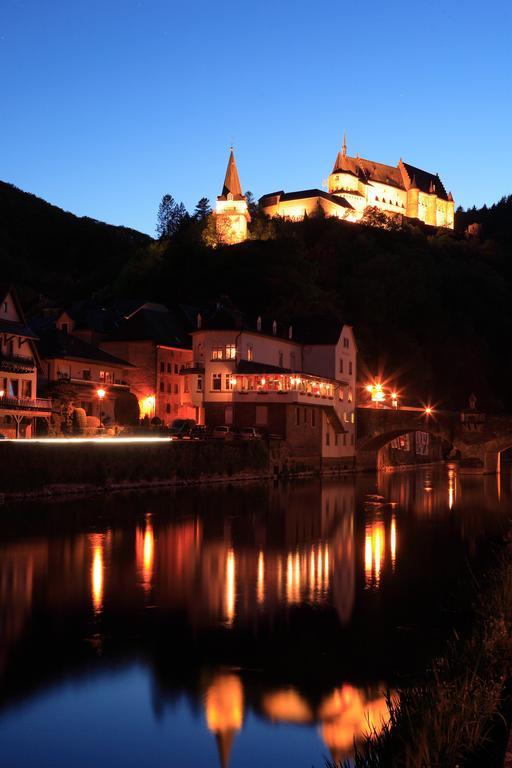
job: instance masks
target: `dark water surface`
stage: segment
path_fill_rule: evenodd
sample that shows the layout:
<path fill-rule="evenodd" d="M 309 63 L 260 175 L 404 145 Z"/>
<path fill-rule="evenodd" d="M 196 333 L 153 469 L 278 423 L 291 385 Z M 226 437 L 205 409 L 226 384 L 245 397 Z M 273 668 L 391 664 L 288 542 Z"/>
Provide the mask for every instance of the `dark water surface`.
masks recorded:
<path fill-rule="evenodd" d="M 12 768 L 105 766 L 273 768 L 323 766 L 325 757 L 346 758 L 369 723 L 378 728 L 387 714 L 384 691 L 419 677 L 455 626 L 463 626 L 475 583 L 492 560 L 508 522 L 511 503 L 511 477 L 458 477 L 450 468 L 324 481 L 207 487 L 49 503 L 0 506 L 0 764 Z"/>

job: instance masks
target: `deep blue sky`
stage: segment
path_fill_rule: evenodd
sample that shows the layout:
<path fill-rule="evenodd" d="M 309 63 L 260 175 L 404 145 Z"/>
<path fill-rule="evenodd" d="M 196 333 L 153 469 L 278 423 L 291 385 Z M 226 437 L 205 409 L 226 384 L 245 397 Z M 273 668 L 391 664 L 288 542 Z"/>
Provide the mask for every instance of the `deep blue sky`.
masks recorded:
<path fill-rule="evenodd" d="M 0 178 L 76 213 L 154 233 L 155 212 L 162 194 L 169 192 L 191 209 L 199 197 L 219 195 L 231 140 L 234 144 L 242 185 L 257 196 L 276 189 L 292 190 L 320 186 L 328 174 L 346 129 L 349 153 L 395 164 L 399 158 L 439 174 L 459 205 L 491 203 L 512 190 L 512 13 L 510 1 L 429 0 L 374 2 L 271 0 L 202 2 L 165 0 L 2 0 L 0 7 Z"/>

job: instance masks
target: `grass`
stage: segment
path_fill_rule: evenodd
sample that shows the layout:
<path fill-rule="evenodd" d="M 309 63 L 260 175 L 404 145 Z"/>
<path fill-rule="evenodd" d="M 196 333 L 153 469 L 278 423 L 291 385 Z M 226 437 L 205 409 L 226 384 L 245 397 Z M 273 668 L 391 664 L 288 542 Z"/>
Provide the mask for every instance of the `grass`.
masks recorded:
<path fill-rule="evenodd" d="M 356 746 L 353 762 L 327 763 L 327 768 L 348 768 L 349 764 L 361 768 L 468 768 L 478 765 L 487 768 L 497 764 L 495 754 L 498 735 L 503 740 L 507 730 L 503 712 L 507 707 L 506 684 L 512 673 L 512 539 L 508 538 L 497 566 L 479 587 L 471 630 L 464 637 L 454 636 L 444 656 L 436 660 L 421 686 L 397 690 L 392 697 L 388 694 L 389 721 L 381 730 L 368 733 L 362 743 Z"/>

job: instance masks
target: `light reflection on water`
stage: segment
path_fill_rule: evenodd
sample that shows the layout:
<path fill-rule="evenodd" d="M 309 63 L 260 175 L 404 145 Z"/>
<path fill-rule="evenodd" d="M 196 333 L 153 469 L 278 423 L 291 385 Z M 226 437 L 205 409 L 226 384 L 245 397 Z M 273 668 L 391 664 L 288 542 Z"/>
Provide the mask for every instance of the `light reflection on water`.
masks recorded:
<path fill-rule="evenodd" d="M 506 525 L 511 496 L 511 478 L 459 477 L 454 467 L 283 485 L 259 484 L 219 489 L 196 489 L 86 501 L 7 509 L 0 533 L 0 736 L 10 768 L 50 765 L 135 765 L 142 720 L 154 752 L 151 765 L 260 766 L 265 746 L 265 765 L 322 765 L 326 753 L 339 760 L 350 755 L 355 741 L 370 729 L 380 730 L 387 717 L 385 690 L 397 678 L 424 666 L 430 650 L 428 628 L 441 622 L 439 596 L 459 590 L 469 561 L 473 569 Z M 123 711 L 124 729 L 112 737 L 108 758 L 92 753 L 102 740 L 99 726 L 77 731 L 73 718 L 86 719 L 109 698 L 104 682 L 113 667 L 128 682 L 120 662 L 144 657 L 132 697 L 121 696 L 115 706 Z M 62 729 L 50 728 L 56 700 L 65 699 L 67 679 L 76 679 L 74 707 L 61 705 Z M 145 685 L 151 689 L 151 701 L 140 714 Z M 87 703 L 82 698 L 79 679 L 89 681 Z M 149 721 L 163 719 L 166 727 L 150 732 Z M 165 750 L 172 730 L 175 754 Z M 20 510 L 32 519 L 20 528 Z M 31 733 L 32 754 L 28 754 L 25 742 Z M 35 702 L 44 704 L 35 716 Z"/>

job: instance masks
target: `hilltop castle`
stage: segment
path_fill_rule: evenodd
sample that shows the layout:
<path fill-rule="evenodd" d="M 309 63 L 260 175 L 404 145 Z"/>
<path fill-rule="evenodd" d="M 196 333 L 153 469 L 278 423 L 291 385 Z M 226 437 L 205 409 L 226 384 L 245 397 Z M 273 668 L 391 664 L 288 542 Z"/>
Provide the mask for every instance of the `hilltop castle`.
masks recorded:
<path fill-rule="evenodd" d="M 447 192 L 438 174 L 433 174 L 406 163 L 401 158 L 395 167 L 348 154 L 345 137 L 342 148 L 338 153 L 327 183 L 328 192 L 316 188 L 287 193 L 280 191 L 266 194 L 260 198 L 260 204 L 266 215 L 300 220 L 306 215 L 314 215 L 321 209 L 325 215 L 332 216 L 353 222 L 361 220 L 368 206 L 375 208 L 390 216 L 404 216 L 411 219 L 417 219 L 428 225 L 454 229 L 454 202 L 451 192 Z M 231 149 L 222 195 L 217 198 L 216 210 L 217 234 L 224 242 L 235 243 L 243 241 L 247 235 L 247 224 L 250 218 L 246 199 L 242 192 L 234 156 Z"/>

